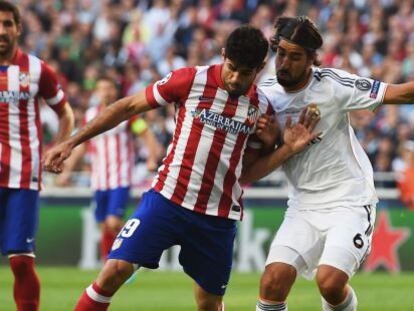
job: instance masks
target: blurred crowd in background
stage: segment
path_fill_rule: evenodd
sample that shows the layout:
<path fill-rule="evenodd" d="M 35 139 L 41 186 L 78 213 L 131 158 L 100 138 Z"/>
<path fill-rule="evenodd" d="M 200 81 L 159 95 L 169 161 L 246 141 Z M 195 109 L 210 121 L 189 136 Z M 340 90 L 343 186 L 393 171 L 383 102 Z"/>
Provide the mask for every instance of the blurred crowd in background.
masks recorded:
<path fill-rule="evenodd" d="M 249 23 L 261 29 L 267 37 L 272 36 L 275 18 L 282 15 L 307 15 L 316 22 L 323 35 L 324 44 L 318 55 L 324 67 L 342 68 L 350 72 L 391 83 L 398 83 L 414 79 L 414 1 L 382 0 L 316 0 L 312 1 L 256 0 L 155 0 L 151 1 L 139 0 L 20 0 L 18 4 L 22 12 L 24 32 L 21 38 L 21 45 L 25 51 L 36 55 L 50 63 L 58 73 L 62 85 L 76 114 L 77 124 L 79 125 L 87 108 L 97 103 L 93 92 L 96 80 L 102 74 L 112 77 L 119 83 L 120 96 L 131 95 L 175 69 L 187 66 L 211 64 L 220 62 L 220 53 L 228 34 L 240 24 Z M 414 105 L 394 106 L 380 107 L 376 113 L 361 111 L 352 114 L 352 123 L 377 172 L 403 172 L 407 167 L 414 166 L 411 154 L 414 150 Z M 167 146 L 174 128 L 174 106 L 149 112 L 144 116 L 161 143 Z M 57 125 L 51 112 L 45 108 L 42 116 L 46 133 L 54 133 Z M 267 67 L 263 70 L 258 82 L 274 75 L 274 56 L 270 53 Z M 395 187 L 394 181 L 385 180 L 380 186 Z M 51 135 L 46 135 L 46 144 L 50 142 Z"/>

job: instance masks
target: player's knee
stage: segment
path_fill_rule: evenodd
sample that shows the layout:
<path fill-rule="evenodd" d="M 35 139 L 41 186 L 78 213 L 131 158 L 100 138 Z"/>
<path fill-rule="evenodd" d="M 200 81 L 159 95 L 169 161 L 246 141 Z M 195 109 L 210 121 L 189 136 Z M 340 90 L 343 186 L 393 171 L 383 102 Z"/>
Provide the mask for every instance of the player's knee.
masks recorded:
<path fill-rule="evenodd" d="M 98 285 L 105 289 L 116 289 L 120 286 L 130 277 L 134 270 L 134 268 L 132 264 L 128 262 L 120 260 L 109 259 L 105 264 L 102 270 L 97 279 Z"/>
<path fill-rule="evenodd" d="M 105 224 L 107 229 L 115 234 L 116 234 L 119 232 L 123 225 L 123 223 L 122 219 L 116 216 L 108 216 L 105 221 Z"/>
<path fill-rule="evenodd" d="M 345 293 L 345 289 L 348 279 L 347 275 L 345 273 L 333 268 L 323 268 L 318 270 L 316 277 L 316 281 L 318 285 L 320 292 L 323 297 L 329 301 L 332 300 L 341 300 Z"/>
<path fill-rule="evenodd" d="M 282 301 L 285 300 L 296 277 L 296 269 L 292 266 L 287 264 L 279 263 L 274 263 L 267 266 L 262 276 L 261 283 L 261 287 L 260 294 L 262 298 L 278 301 Z"/>
<path fill-rule="evenodd" d="M 222 305 L 222 301 L 221 298 L 216 298 L 212 299 L 211 297 L 199 297 L 197 304 L 198 304 L 198 311 L 217 311 L 221 310 Z"/>

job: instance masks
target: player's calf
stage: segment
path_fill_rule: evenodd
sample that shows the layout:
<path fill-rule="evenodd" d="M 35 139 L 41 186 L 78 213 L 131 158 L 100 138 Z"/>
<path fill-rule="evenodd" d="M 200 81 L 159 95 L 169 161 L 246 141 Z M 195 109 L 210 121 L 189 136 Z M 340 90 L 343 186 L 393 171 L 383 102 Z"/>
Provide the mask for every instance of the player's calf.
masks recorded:
<path fill-rule="evenodd" d="M 110 259 L 105 264 L 96 281 L 85 290 L 75 306 L 75 311 L 102 311 L 107 310 L 110 304 L 112 296 L 131 275 L 135 269 L 134 265 L 126 261 Z"/>
<path fill-rule="evenodd" d="M 261 279 L 260 290 L 260 297 L 268 301 L 277 301 L 281 302 L 286 300 L 292 286 L 296 278 L 296 270 L 293 266 L 283 263 L 279 262 L 275 262 L 266 266 L 265 271 Z"/>

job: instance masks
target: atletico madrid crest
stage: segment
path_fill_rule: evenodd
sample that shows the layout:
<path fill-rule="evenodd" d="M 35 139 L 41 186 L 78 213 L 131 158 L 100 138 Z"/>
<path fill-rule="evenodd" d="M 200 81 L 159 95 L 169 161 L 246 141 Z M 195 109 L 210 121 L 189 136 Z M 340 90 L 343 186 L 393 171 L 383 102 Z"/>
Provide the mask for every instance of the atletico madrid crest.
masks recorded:
<path fill-rule="evenodd" d="M 259 116 L 259 112 L 257 108 L 257 107 L 250 105 L 248 109 L 248 119 L 249 123 L 255 123 Z"/>
<path fill-rule="evenodd" d="M 29 73 L 27 72 L 22 72 L 20 73 L 19 74 L 19 83 L 21 87 L 27 87 L 29 86 L 30 78 Z"/>

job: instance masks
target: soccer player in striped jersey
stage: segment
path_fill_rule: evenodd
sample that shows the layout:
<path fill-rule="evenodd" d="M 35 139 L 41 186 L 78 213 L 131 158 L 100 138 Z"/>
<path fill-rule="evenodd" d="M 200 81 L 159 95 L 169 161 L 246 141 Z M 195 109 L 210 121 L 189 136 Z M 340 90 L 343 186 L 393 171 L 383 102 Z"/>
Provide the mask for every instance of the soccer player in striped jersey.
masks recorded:
<path fill-rule="evenodd" d="M 261 31 L 249 26 L 241 26 L 231 33 L 223 50 L 223 64 L 181 69 L 174 71 L 136 95 L 124 98 L 111 105 L 70 139 L 50 151 L 45 158 L 45 168 L 55 172 L 61 172 L 63 160 L 67 158 L 75 146 L 139 113 L 169 104 L 174 104 L 176 108 L 176 127 L 171 144 L 150 190 L 144 194 L 138 208 L 118 234 L 107 260 L 96 281 L 86 289 L 77 304 L 75 310 L 107 310 L 112 296 L 132 273 L 139 267 L 157 269 L 162 252 L 173 245 L 181 245 L 179 260 L 184 270 L 195 282 L 195 294 L 198 310 L 222 310 L 222 298 L 226 289 L 232 265 L 233 245 L 236 229 L 236 220 L 240 220 L 243 214 L 242 191 L 238 180 L 240 176 L 242 163 L 248 165 L 257 153 L 252 151 L 243 159 L 246 147 L 250 150 L 261 147 L 261 143 L 254 135 L 257 119 L 263 114 L 273 114 L 272 109 L 253 83 L 258 73 L 264 67 L 268 44 Z M 293 125 L 288 120 L 285 132 L 286 143 L 277 151 L 283 155 L 292 154 L 300 150 L 316 136 L 309 133 L 315 125 L 314 121 Z M 275 138 L 260 133 L 266 147 L 273 148 Z"/>
<path fill-rule="evenodd" d="M 414 82 L 393 85 L 330 68 L 316 68 L 318 64 L 316 50 L 322 46 L 322 37 L 313 22 L 306 17 L 280 17 L 275 24 L 276 33 L 272 41 L 272 48 L 276 53 L 276 77 L 265 82 L 259 87 L 268 99 L 275 111 L 280 125 L 287 118 L 297 118 L 302 108 L 309 106 L 321 119 L 314 131 L 322 133 L 304 151 L 288 159 L 282 166 L 291 186 L 285 218 L 272 243 L 261 282 L 260 295 L 256 310 L 287 310 L 286 299 L 298 273 L 310 278 L 315 275 L 322 299 L 322 307 L 324 311 L 337 310 L 351 311 L 357 309 L 357 298 L 348 281 L 360 266 L 370 251 L 377 196 L 374 187 L 372 167 L 350 124 L 349 111 L 364 109 L 375 110 L 380 104 L 406 104 L 414 102 Z M 262 177 L 281 164 L 275 156 L 270 155 L 257 161 L 253 169 L 246 169 L 243 181 L 251 181 Z"/>
<path fill-rule="evenodd" d="M 14 297 L 18 310 L 39 310 L 40 282 L 34 268 L 34 253 L 35 237 L 38 220 L 39 194 L 41 182 L 41 160 L 42 130 L 39 109 L 39 101 L 42 97 L 50 107 L 57 113 L 59 120 L 59 130 L 55 139 L 59 142 L 68 137 L 73 127 L 73 113 L 58 83 L 56 75 L 48 65 L 36 57 L 25 53 L 18 48 L 18 39 L 22 29 L 18 8 L 10 2 L 0 1 L 0 248 L 2 255 L 7 255 L 14 275 Z"/>
<path fill-rule="evenodd" d="M 162 149 L 144 119 L 134 115 L 131 119 L 122 122 L 112 129 L 77 147 L 65 164 L 64 171 L 57 177 L 57 184 L 64 186 L 70 183 L 70 174 L 78 163 L 88 151 L 90 155 L 92 168 L 91 181 L 92 187 L 95 191 L 94 199 L 95 211 L 95 218 L 101 230 L 101 259 L 105 261 L 114 240 L 117 234 L 124 224 L 123 219 L 129 199 L 129 193 L 132 180 L 132 172 L 135 164 L 134 139 L 138 135 L 148 151 L 147 164 L 148 170 L 153 171 L 157 168 L 158 152 Z M 84 125 L 97 116 L 99 112 L 118 99 L 118 87 L 113 79 L 103 76 L 97 79 L 94 95 L 99 101 L 98 105 L 90 108 L 85 112 Z"/>

